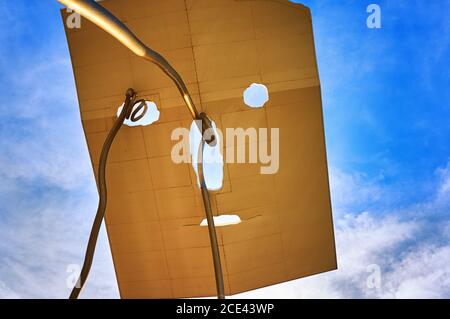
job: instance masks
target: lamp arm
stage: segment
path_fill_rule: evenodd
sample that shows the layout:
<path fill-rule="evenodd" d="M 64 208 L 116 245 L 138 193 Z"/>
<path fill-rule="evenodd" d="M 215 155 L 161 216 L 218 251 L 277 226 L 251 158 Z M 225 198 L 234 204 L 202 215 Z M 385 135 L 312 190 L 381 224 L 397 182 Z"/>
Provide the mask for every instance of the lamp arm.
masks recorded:
<path fill-rule="evenodd" d="M 164 73 L 170 77 L 177 87 L 185 102 L 194 120 L 200 119 L 202 124 L 201 133 L 211 128 L 210 121 L 205 121 L 204 117 L 201 117 L 184 82 L 179 74 L 162 55 L 148 47 L 122 22 L 109 11 L 94 0 L 56 0 L 75 11 L 111 35 L 137 55 L 157 65 Z M 211 145 L 214 141 L 215 137 L 211 135 L 211 140 L 206 142 Z"/>

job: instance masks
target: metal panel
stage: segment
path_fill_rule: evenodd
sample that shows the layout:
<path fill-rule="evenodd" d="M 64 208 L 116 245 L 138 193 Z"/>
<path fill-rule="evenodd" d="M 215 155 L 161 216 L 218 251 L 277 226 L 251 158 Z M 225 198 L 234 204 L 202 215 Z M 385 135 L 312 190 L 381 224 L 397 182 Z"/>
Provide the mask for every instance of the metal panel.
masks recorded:
<path fill-rule="evenodd" d="M 307 8 L 287 1 L 179 0 L 108 0 L 101 3 L 131 28 L 145 43 L 165 56 L 184 79 L 199 109 L 207 113 L 224 132 L 226 128 L 280 128 L 280 156 L 278 173 L 271 175 L 260 175 L 261 162 L 251 164 L 225 163 L 223 189 L 211 193 L 214 214 L 238 214 L 244 222 L 237 225 L 217 228 L 223 268 L 226 294 L 233 294 L 314 274 L 335 269 L 336 262 L 324 138 L 320 87 L 315 54 L 310 12 Z M 214 274 L 207 229 L 199 226 L 204 214 L 195 174 L 190 164 L 174 164 L 170 156 L 174 142 L 170 140 L 172 129 L 179 127 L 189 128 L 191 124 L 190 114 L 174 84 L 155 66 L 129 52 L 103 31 L 83 19 L 81 29 L 66 29 L 78 93 L 82 120 L 93 166 L 97 167 L 102 144 L 128 87 L 134 88 L 140 96 L 156 103 L 161 113 L 160 120 L 146 127 L 125 127 L 120 131 L 111 151 L 107 172 L 109 199 L 106 216 L 106 223 L 121 296 L 125 298 L 158 298 L 215 296 Z M 267 85 L 270 99 L 263 108 L 253 109 L 244 104 L 242 92 L 253 82 Z M 232 144 L 225 137 L 223 151 Z"/>

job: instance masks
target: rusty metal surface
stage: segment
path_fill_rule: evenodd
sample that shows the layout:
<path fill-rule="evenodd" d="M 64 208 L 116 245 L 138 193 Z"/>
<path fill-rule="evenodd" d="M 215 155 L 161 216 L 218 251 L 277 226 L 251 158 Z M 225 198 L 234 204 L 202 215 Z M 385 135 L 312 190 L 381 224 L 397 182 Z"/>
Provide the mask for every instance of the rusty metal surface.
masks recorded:
<path fill-rule="evenodd" d="M 336 262 L 324 138 L 321 97 L 310 14 L 308 8 L 285 1 L 178 0 L 108 0 L 100 3 L 120 19 L 147 44 L 164 55 L 183 78 L 199 111 L 205 112 L 223 131 L 227 128 L 280 128 L 279 170 L 273 175 L 260 175 L 261 160 L 253 164 L 225 163 L 223 188 L 211 194 L 213 215 L 239 214 L 242 224 L 218 228 L 217 233 L 224 276 L 225 293 L 229 295 L 334 269 Z M 198 226 L 204 217 L 201 193 L 197 185 L 197 178 L 190 164 L 174 164 L 170 155 L 175 142 L 170 139 L 172 130 L 179 127 L 190 128 L 192 119 L 177 89 L 161 70 L 129 52 L 107 34 L 83 19 L 81 29 L 66 29 L 76 81 L 82 121 L 93 165 L 97 167 L 102 143 L 112 125 L 126 88 L 133 87 L 140 97 L 155 102 L 161 113 L 159 120 L 149 126 L 125 127 L 118 134 L 116 144 L 112 147 L 107 175 L 109 198 L 106 215 L 106 225 L 121 295 L 125 298 L 159 298 L 215 296 L 216 290 L 208 229 Z M 252 82 L 267 85 L 270 100 L 261 108 L 250 108 L 244 103 L 242 93 Z M 225 138 L 222 143 L 224 155 L 232 143 Z"/>

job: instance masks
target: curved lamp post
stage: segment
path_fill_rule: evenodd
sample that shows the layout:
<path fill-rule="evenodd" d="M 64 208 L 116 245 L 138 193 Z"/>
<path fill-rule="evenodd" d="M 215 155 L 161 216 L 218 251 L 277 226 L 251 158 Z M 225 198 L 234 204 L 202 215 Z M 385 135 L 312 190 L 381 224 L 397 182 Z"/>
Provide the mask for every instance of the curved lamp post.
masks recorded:
<path fill-rule="evenodd" d="M 202 152 L 205 141 L 210 145 L 214 145 L 216 140 L 213 132 L 212 123 L 205 113 L 199 113 L 186 86 L 181 77 L 178 73 L 163 56 L 148 47 L 141 41 L 118 19 L 102 6 L 93 0 L 58 0 L 59 2 L 75 11 L 111 35 L 137 55 L 155 64 L 167 75 L 173 80 L 184 100 L 193 118 L 199 127 L 203 137 L 200 149 Z M 224 289 L 223 276 L 221 267 L 219 250 L 212 212 L 207 188 L 204 179 L 202 167 L 200 164 L 199 175 L 203 201 L 208 222 L 208 226 L 215 272 L 218 299 L 224 299 Z M 90 241 L 86 258 L 92 261 L 92 255 L 96 245 Z M 78 285 L 83 285 L 89 271 L 90 265 L 88 265 L 84 276 L 81 276 Z M 77 297 L 82 287 L 75 288 L 70 297 Z M 91 233 L 91 237 L 97 230 L 97 229 Z M 106 194 L 104 200 L 106 204 Z"/>
<path fill-rule="evenodd" d="M 201 120 L 202 128 L 202 132 L 212 128 L 211 122 L 204 113 L 199 113 L 185 84 L 181 77 L 178 73 L 162 55 L 148 47 L 135 35 L 129 30 L 127 26 L 102 6 L 93 0 L 56 0 L 58 1 L 87 19 L 111 35 L 137 55 L 155 64 L 167 75 L 173 80 L 184 100 L 194 120 Z M 215 138 L 211 135 L 211 139 L 206 143 L 210 144 L 214 142 Z"/>

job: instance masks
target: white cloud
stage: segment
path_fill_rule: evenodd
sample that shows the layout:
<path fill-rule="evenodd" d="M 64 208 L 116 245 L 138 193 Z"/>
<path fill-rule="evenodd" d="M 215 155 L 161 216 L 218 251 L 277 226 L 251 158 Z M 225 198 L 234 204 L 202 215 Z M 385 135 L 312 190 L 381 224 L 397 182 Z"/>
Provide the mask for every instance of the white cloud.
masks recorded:
<path fill-rule="evenodd" d="M 335 228 L 338 262 L 338 270 L 331 272 L 314 276 L 267 288 L 254 292 L 248 292 L 238 297 L 295 298 L 360 298 L 377 296 L 377 291 L 367 287 L 367 278 L 371 274 L 367 272 L 369 266 L 375 264 L 383 268 L 396 253 L 396 249 L 407 240 L 412 238 L 415 232 L 420 228 L 415 222 L 402 222 L 394 218 L 377 218 L 366 212 L 359 215 L 347 215 L 338 219 Z"/>
<path fill-rule="evenodd" d="M 333 207 L 336 213 L 340 213 L 352 205 L 369 204 L 380 200 L 385 194 L 384 190 L 378 184 L 368 180 L 364 175 L 356 173 L 351 175 L 344 172 L 334 167 L 329 169 L 330 183 Z"/>
<path fill-rule="evenodd" d="M 450 298 L 450 220 L 447 216 L 434 222 L 431 214 L 424 214 L 423 209 L 433 213 L 433 208 L 441 210 L 450 208 L 433 198 L 428 202 L 418 203 L 410 207 L 408 211 L 395 212 L 380 214 L 367 212 L 346 214 L 345 207 L 350 206 L 356 201 L 370 200 L 372 189 L 375 197 L 383 194 L 388 195 L 381 187 L 369 182 L 362 183 L 359 176 L 352 176 L 340 171 L 334 171 L 331 181 L 333 193 L 333 202 L 338 201 L 334 212 L 335 222 L 335 231 L 338 261 L 338 270 L 238 295 L 234 297 L 255 298 Z M 380 268 L 381 287 L 369 289 L 367 282 L 372 274 L 371 264 Z M 436 187 L 436 195 L 441 196 L 450 175 L 447 168 L 438 171 L 441 178 Z"/>
<path fill-rule="evenodd" d="M 339 270 L 249 292 L 235 296 L 243 298 L 448 298 L 450 294 L 450 245 L 438 245 L 433 242 L 416 243 L 413 238 L 419 235 L 423 228 L 421 222 L 408 222 L 389 217 L 380 218 L 367 213 L 357 215 L 348 215 L 341 219 L 336 226 L 336 235 L 338 262 Z M 377 265 L 381 271 L 381 286 L 377 288 L 369 288 L 367 282 L 372 274 L 370 265 Z"/>
<path fill-rule="evenodd" d="M 68 277 L 67 268 L 69 264 L 81 264 L 90 228 L 96 209 L 95 185 L 82 194 L 69 194 L 65 193 L 61 195 L 50 194 L 41 199 L 35 198 L 32 194 L 28 194 L 26 202 L 22 206 L 15 205 L 6 218 L 0 224 L 0 276 L 4 289 L 0 289 L 4 297 L 43 298 L 66 298 L 71 292 L 66 283 Z M 93 268 L 87 289 L 83 292 L 83 296 L 98 297 L 118 297 L 117 286 L 105 231 L 103 230 L 100 236 Z"/>
<path fill-rule="evenodd" d="M 19 299 L 21 296 L 10 290 L 4 283 L 0 281 L 0 299 Z"/>
<path fill-rule="evenodd" d="M 393 270 L 386 273 L 384 281 L 386 281 L 385 289 L 381 291 L 380 297 L 395 298 L 450 298 L 450 245 L 444 245 L 440 246 L 431 244 L 427 244 L 418 247 L 418 249 L 407 254 L 393 264 Z"/>

